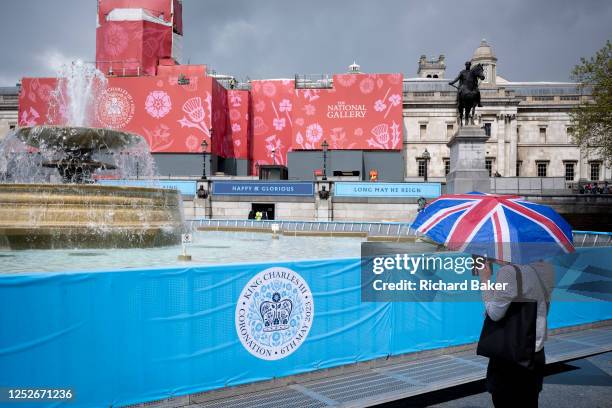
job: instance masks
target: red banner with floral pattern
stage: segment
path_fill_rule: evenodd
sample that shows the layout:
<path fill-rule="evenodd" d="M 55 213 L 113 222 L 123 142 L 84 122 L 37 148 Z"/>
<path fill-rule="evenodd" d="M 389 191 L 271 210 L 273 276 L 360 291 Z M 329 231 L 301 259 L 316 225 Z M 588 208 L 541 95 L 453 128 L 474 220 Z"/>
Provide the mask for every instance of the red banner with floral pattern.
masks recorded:
<path fill-rule="evenodd" d="M 96 95 L 90 121 L 91 126 L 126 130 L 143 136 L 148 142 L 152 152 L 164 152 L 185 153 L 201 151 L 200 145 L 203 140 L 207 140 L 210 151 L 216 151 L 217 137 L 211 142 L 210 128 L 221 141 L 227 131 L 227 95 L 225 89 L 210 77 L 193 77 L 187 85 L 178 85 L 176 76 L 146 77 L 128 78 L 114 77 L 108 78 L 108 85 Z M 23 78 L 19 109 L 19 126 L 31 126 L 45 124 L 67 124 L 66 101 L 57 101 L 51 94 L 57 85 L 57 78 Z"/>
<path fill-rule="evenodd" d="M 207 140 L 209 151 L 219 156 L 252 159 L 252 173 L 257 174 L 259 165 L 276 164 L 287 165 L 287 151 L 320 149 L 324 139 L 332 149 L 400 150 L 402 143 L 402 74 L 347 74 L 334 76 L 334 89 L 295 89 L 293 80 L 252 80 L 252 91 L 226 90 L 213 78 L 201 75 L 203 67 L 176 66 L 165 69 L 164 74 L 156 77 L 110 77 L 106 88 L 96 95 L 90 122 L 94 126 L 122 129 L 142 135 L 149 142 L 152 152 L 167 152 L 180 153 L 199 152 L 202 140 Z M 66 102 L 56 100 L 52 95 L 57 83 L 55 78 L 24 78 L 20 101 L 19 126 L 30 126 L 43 123 L 66 124 Z M 178 84 L 182 71 L 189 73 L 186 84 Z"/>
<path fill-rule="evenodd" d="M 252 152 L 251 156 L 252 162 L 252 174 L 258 174 L 258 165 L 273 164 L 287 165 L 287 153 L 290 149 L 292 137 L 292 119 L 293 101 L 295 94 L 294 80 L 283 79 L 281 80 L 252 80 L 252 91 L 253 121 L 252 125 L 253 131 Z"/>
<path fill-rule="evenodd" d="M 159 59 L 172 57 L 172 27 L 145 21 L 112 21 L 106 22 L 97 29 L 96 40 L 96 64 L 99 69 L 106 74 L 111 74 L 123 76 L 155 75 Z"/>
<path fill-rule="evenodd" d="M 402 74 L 342 74 L 334 76 L 333 89 L 297 89 L 294 102 L 292 150 L 301 150 L 320 149 L 321 143 L 326 139 L 330 149 L 355 149 L 400 150 L 402 145 Z"/>
<path fill-rule="evenodd" d="M 222 157 L 232 157 L 242 159 L 248 159 L 249 155 L 249 149 L 251 136 L 250 101 L 250 93 L 246 90 L 227 90 L 229 127 L 223 145 L 225 149 L 222 153 Z"/>

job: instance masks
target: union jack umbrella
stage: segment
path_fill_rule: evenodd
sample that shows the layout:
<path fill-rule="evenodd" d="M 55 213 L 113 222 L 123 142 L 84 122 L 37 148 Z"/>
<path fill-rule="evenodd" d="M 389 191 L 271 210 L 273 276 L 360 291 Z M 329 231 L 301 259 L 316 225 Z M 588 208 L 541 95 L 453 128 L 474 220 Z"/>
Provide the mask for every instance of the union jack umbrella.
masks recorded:
<path fill-rule="evenodd" d="M 526 201 L 519 196 L 513 195 L 498 195 L 474 192 L 465 194 L 444 195 L 428 204 L 418 215 L 412 227 L 451 250 L 478 255 L 519 264 L 523 264 L 574 251 L 572 240 L 572 228 L 563 218 L 550 207 Z"/>

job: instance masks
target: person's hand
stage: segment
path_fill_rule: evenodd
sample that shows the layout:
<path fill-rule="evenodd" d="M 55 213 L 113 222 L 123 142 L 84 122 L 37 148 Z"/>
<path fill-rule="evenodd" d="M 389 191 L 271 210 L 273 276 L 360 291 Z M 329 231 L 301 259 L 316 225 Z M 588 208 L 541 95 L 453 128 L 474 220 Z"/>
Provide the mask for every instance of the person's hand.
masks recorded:
<path fill-rule="evenodd" d="M 489 281 L 491 277 L 492 273 L 492 265 L 491 261 L 486 261 L 483 268 L 479 273 L 480 283 L 485 283 Z"/>

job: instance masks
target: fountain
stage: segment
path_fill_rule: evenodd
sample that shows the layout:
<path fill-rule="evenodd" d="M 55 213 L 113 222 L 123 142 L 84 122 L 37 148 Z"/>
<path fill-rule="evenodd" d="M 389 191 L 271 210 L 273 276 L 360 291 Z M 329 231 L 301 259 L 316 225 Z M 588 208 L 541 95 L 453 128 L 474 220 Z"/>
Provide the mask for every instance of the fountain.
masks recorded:
<path fill-rule="evenodd" d="M 103 248 L 148 247 L 178 244 L 183 230 L 182 202 L 178 191 L 156 188 L 154 164 L 147 145 L 141 136 L 127 132 L 89 127 L 91 112 L 97 91 L 106 86 L 106 79 L 101 72 L 88 65 L 76 62 L 60 71 L 57 89 L 53 92 L 49 108 L 49 121 L 57 121 L 58 115 L 70 126 L 39 126 L 20 128 L 6 138 L 0 145 L 0 246 L 13 249 L 48 248 Z M 151 182 L 151 188 L 105 186 L 97 184 L 95 179 L 106 176 L 126 179 L 143 177 Z"/>

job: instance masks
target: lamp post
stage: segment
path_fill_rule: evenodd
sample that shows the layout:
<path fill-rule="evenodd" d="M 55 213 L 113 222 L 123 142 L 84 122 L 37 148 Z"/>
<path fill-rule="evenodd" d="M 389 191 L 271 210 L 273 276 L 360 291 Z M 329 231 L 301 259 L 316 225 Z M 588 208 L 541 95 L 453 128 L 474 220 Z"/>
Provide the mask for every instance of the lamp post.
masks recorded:
<path fill-rule="evenodd" d="M 327 158 L 327 153 L 329 145 L 328 144 L 326 140 L 324 140 L 321 145 L 323 152 L 323 175 L 322 180 L 327 180 L 326 162 Z"/>
<path fill-rule="evenodd" d="M 207 179 L 206 174 L 206 153 L 208 146 L 208 142 L 204 138 L 201 144 L 202 152 L 203 165 L 202 163 L 202 180 L 206 180 Z"/>
<path fill-rule="evenodd" d="M 423 158 L 425 162 L 424 169 L 424 181 L 427 182 L 428 180 L 428 161 L 429 161 L 431 157 L 430 154 L 426 148 L 422 155 L 422 159 Z"/>

